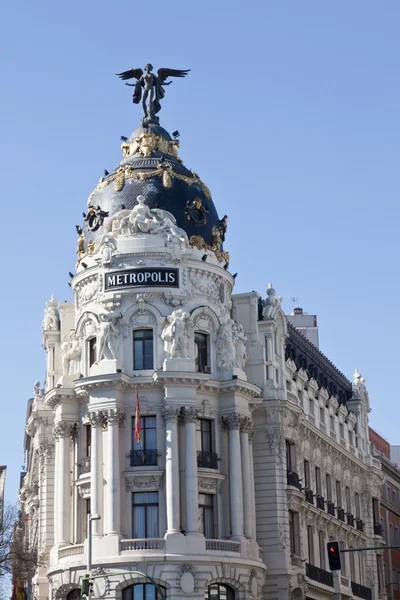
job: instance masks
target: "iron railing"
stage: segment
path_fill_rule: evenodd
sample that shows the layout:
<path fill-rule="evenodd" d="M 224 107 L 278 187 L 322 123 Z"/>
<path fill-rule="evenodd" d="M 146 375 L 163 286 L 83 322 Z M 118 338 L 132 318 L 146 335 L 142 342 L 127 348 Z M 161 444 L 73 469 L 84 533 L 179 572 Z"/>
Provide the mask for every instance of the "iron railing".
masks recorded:
<path fill-rule="evenodd" d="M 158 454 L 157 449 L 152 449 L 150 450 L 131 450 L 130 454 L 131 460 L 131 466 L 135 467 L 140 466 L 157 466 L 157 458 Z"/>
<path fill-rule="evenodd" d="M 337 510 L 337 518 L 343 522 L 345 522 L 345 512 L 343 508 L 338 507 Z"/>
<path fill-rule="evenodd" d="M 366 600 L 371 600 L 372 598 L 371 589 L 352 581 L 351 583 L 351 587 L 353 595 L 363 599 Z"/>
<path fill-rule="evenodd" d="M 335 516 L 335 509 L 334 502 L 328 500 L 327 503 L 327 511 L 329 515 Z"/>
<path fill-rule="evenodd" d="M 331 572 L 326 571 L 308 563 L 306 563 L 306 575 L 311 579 L 318 582 L 328 586 L 333 587 L 333 576 Z"/>
<path fill-rule="evenodd" d="M 363 521 L 361 519 L 357 518 L 356 521 L 356 529 L 361 532 L 363 532 Z"/>
<path fill-rule="evenodd" d="M 199 467 L 213 469 L 218 469 L 218 455 L 214 452 L 197 451 L 197 466 Z"/>
<path fill-rule="evenodd" d="M 383 530 L 382 529 L 382 525 L 379 523 L 375 523 L 374 526 L 374 534 L 382 537 Z"/>
<path fill-rule="evenodd" d="M 352 514 L 348 513 L 347 514 L 347 524 L 354 527 L 354 516 Z"/>
<path fill-rule="evenodd" d="M 317 507 L 322 510 L 325 510 L 325 501 L 323 496 L 319 495 L 317 495 L 316 500 Z"/>
<path fill-rule="evenodd" d="M 301 489 L 301 487 L 298 473 L 293 471 L 288 471 L 287 474 L 287 485 L 288 485 Z"/>
<path fill-rule="evenodd" d="M 309 489 L 305 489 L 305 499 L 308 503 L 313 504 L 314 504 L 314 496 L 313 491 Z"/>

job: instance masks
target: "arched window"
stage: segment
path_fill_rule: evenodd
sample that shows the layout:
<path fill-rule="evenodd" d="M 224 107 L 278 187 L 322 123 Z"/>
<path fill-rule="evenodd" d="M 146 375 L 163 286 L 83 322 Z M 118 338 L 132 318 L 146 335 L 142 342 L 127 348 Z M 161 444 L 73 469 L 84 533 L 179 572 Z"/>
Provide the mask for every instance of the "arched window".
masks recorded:
<path fill-rule="evenodd" d="M 205 600 L 235 600 L 235 594 L 234 590 L 229 585 L 217 583 L 210 585 L 206 588 L 205 593 Z"/>
<path fill-rule="evenodd" d="M 147 583 L 145 584 L 135 584 L 124 589 L 122 594 L 123 600 L 161 600 L 161 597 L 156 587 L 153 584 Z M 160 585 L 165 597 L 166 593 L 166 589 Z"/>
<path fill-rule="evenodd" d="M 78 588 L 71 590 L 68 594 L 66 598 L 66 600 L 81 600 L 81 596 L 80 589 Z"/>

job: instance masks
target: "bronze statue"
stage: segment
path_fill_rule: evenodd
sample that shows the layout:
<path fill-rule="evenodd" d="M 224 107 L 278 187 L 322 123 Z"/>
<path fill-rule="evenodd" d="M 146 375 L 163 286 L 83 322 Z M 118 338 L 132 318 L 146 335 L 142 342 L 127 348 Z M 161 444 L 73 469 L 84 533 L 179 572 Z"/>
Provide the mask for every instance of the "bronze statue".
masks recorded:
<path fill-rule="evenodd" d="M 123 80 L 136 79 L 136 83 L 126 83 L 126 85 L 134 87 L 133 102 L 137 104 L 141 101 L 146 120 L 152 120 L 161 109 L 160 100 L 164 97 L 165 93 L 164 86 L 173 82 L 166 83 L 167 77 L 185 77 L 190 70 L 180 70 L 165 68 L 160 68 L 156 75 L 152 72 L 153 66 L 150 64 L 145 64 L 145 74 L 140 68 L 134 69 L 116 74 Z"/>

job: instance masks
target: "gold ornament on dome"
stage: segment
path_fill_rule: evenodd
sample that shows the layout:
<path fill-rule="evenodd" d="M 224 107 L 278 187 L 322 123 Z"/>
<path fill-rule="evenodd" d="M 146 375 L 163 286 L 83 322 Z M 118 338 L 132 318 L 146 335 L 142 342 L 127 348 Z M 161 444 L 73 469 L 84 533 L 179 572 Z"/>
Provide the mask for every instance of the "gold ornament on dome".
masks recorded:
<path fill-rule="evenodd" d="M 205 185 L 197 174 L 193 172 L 191 177 L 175 172 L 171 164 L 166 161 L 162 163 L 153 171 L 141 172 L 133 169 L 131 165 L 120 166 L 115 172 L 108 176 L 101 179 L 96 187 L 90 195 L 88 201 L 88 205 L 91 206 L 94 195 L 98 192 L 106 188 L 113 182 L 115 182 L 115 191 L 120 192 L 124 187 L 126 180 L 131 179 L 142 181 L 158 176 L 162 178 L 162 183 L 165 188 L 171 188 L 173 179 L 177 179 L 183 181 L 189 185 L 200 185 L 207 199 L 211 199 L 211 194 L 209 188 Z"/>
<path fill-rule="evenodd" d="M 189 240 L 189 244 L 196 247 L 200 250 L 210 250 L 214 252 L 216 257 L 219 262 L 224 262 L 229 263 L 229 253 L 224 251 L 220 250 L 222 244 L 220 234 L 218 228 L 214 226 L 212 231 L 213 237 L 213 243 L 209 245 L 206 242 L 203 237 L 199 235 L 195 235 L 191 236 Z"/>
<path fill-rule="evenodd" d="M 121 150 L 122 150 L 124 159 L 125 159 L 139 153 L 146 158 L 152 156 L 153 152 L 157 150 L 162 153 L 173 156 L 180 162 L 182 162 L 178 155 L 179 141 L 177 140 L 168 140 L 162 137 L 149 132 L 144 132 L 139 137 L 121 144 Z"/>

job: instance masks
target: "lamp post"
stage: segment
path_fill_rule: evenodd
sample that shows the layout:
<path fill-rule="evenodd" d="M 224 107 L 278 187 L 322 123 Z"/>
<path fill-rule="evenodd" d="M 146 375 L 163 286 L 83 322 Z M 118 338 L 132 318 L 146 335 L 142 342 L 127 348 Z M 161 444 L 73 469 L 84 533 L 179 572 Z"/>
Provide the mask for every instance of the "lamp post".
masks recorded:
<path fill-rule="evenodd" d="M 87 570 L 88 574 L 91 574 L 92 564 L 92 521 L 101 519 L 101 516 L 98 514 L 93 514 L 93 515 L 89 513 L 87 516 L 87 541 L 88 539 L 87 548 Z"/>

